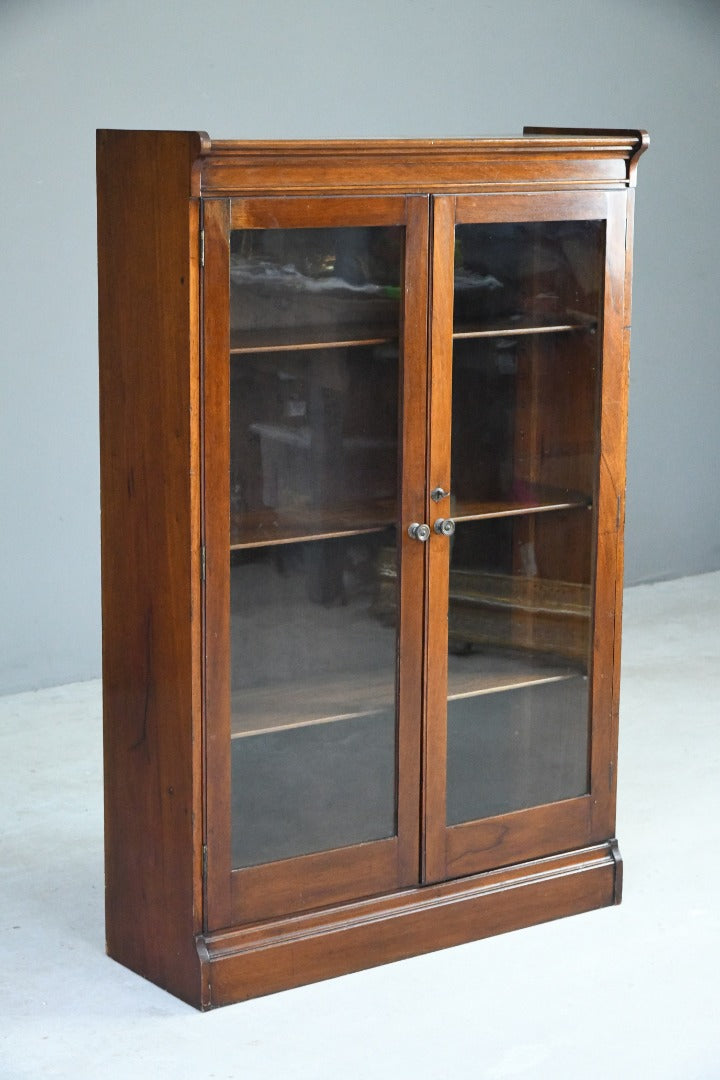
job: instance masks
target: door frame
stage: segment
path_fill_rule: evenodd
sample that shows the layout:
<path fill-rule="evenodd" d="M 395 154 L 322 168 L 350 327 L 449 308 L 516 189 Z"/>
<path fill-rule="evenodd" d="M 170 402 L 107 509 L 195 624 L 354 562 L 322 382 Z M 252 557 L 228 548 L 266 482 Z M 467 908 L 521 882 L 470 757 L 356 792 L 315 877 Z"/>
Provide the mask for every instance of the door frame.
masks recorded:
<path fill-rule="evenodd" d="M 420 781 L 424 611 L 422 599 L 427 545 L 409 539 L 407 523 L 421 520 L 426 499 L 425 476 L 429 214 L 429 196 L 204 198 L 203 202 L 204 258 L 202 297 L 202 541 L 205 552 L 203 643 L 205 772 L 205 927 L 212 930 L 396 890 L 419 882 L 420 830 Z M 364 225 L 400 225 L 406 228 L 401 313 L 402 361 L 400 365 L 399 498 L 398 540 L 399 572 L 399 624 L 397 644 L 397 834 L 390 838 L 239 869 L 231 865 L 229 475 L 229 377 L 230 231 L 234 228 L 322 228 Z"/>
<path fill-rule="evenodd" d="M 600 401 L 596 486 L 597 501 L 592 581 L 592 658 L 590 666 L 590 740 L 589 791 L 587 795 L 447 827 L 446 823 L 447 721 L 447 618 L 449 594 L 449 546 L 446 538 L 432 533 L 428 546 L 427 692 L 423 764 L 423 882 L 437 882 L 585 846 L 611 837 L 614 832 L 614 765 L 617 753 L 616 662 L 616 626 L 619 633 L 619 601 L 615 577 L 622 564 L 622 500 L 625 478 L 624 413 L 620 406 L 627 377 L 623 336 L 626 279 L 625 250 L 626 191 L 528 192 L 506 194 L 440 195 L 433 197 L 432 257 L 428 491 L 450 488 L 450 445 L 452 390 L 454 259 L 455 224 L 536 221 L 598 220 L 606 221 Z M 427 502 L 428 523 L 442 514 L 438 507 Z"/>

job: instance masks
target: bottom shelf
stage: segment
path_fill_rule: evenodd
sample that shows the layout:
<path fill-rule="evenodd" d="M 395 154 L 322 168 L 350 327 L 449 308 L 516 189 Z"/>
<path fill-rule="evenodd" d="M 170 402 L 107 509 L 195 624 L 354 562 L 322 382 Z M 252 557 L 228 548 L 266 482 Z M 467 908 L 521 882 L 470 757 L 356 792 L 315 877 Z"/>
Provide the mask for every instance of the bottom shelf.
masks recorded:
<path fill-rule="evenodd" d="M 304 685 L 239 692 L 235 695 L 235 724 L 244 723 L 232 741 L 232 866 L 238 869 L 388 838 L 396 834 L 396 716 L 393 679 L 378 672 L 363 678 L 356 672 Z M 470 655 L 450 658 L 449 696 L 447 711 L 447 825 L 451 825 L 583 795 L 587 792 L 588 744 L 588 679 L 576 670 L 521 657 Z"/>
<path fill-rule="evenodd" d="M 496 693 L 482 697 L 461 696 L 449 701 L 447 727 L 447 780 L 446 813 L 448 826 L 492 817 L 585 795 L 589 787 L 589 684 L 586 675 L 552 676 L 513 686 L 512 692 Z"/>
<path fill-rule="evenodd" d="M 347 723 L 310 724 L 267 731 L 261 737 L 237 740 L 232 743 L 231 774 L 232 866 L 236 868 L 255 866 L 389 838 L 396 834 L 396 729 L 394 709 L 357 715 Z"/>

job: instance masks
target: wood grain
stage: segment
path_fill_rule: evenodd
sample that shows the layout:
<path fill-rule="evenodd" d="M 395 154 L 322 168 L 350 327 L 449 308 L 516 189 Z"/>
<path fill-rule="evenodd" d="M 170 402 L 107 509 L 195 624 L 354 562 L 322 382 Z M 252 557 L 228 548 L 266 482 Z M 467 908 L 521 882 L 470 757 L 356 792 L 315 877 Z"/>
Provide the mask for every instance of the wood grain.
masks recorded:
<path fill-rule="evenodd" d="M 362 200 L 324 197 L 321 203 L 312 199 L 287 197 L 282 200 L 255 198 L 248 199 L 232 198 L 231 229 L 260 228 L 327 227 L 378 226 L 404 225 L 406 221 L 407 207 L 405 197 L 375 197 Z"/>
<path fill-rule="evenodd" d="M 425 584 L 427 545 L 410 538 L 406 529 L 411 523 L 425 521 L 424 510 L 427 503 L 426 436 L 428 421 L 428 331 L 430 242 L 429 227 L 429 198 L 421 195 L 409 197 L 403 280 L 403 357 L 401 371 L 400 443 L 401 447 L 400 474 L 398 478 L 401 521 L 399 532 L 400 556 L 398 660 L 398 834 L 400 839 L 398 879 L 400 885 L 416 884 L 420 878 L 421 838 L 421 745 L 424 710 Z"/>
<path fill-rule="evenodd" d="M 425 750 L 423 763 L 424 841 L 423 882 L 442 881 L 446 876 L 445 827 L 445 798 L 446 792 L 449 571 L 450 544 L 447 538 L 433 533 L 429 541 L 427 641 Z M 447 492 L 451 489 L 452 350 L 455 226 L 456 201 L 453 196 L 434 198 L 433 221 L 432 304 L 429 405 L 430 414 L 428 464 L 430 492 L 440 486 Z M 440 505 L 427 502 L 428 522 L 440 516 Z"/>
<path fill-rule="evenodd" d="M 614 904 L 617 864 L 610 843 L 434 886 L 407 890 L 398 894 L 204 938 L 200 944 L 210 970 L 208 993 L 202 1004 L 209 1008 L 347 973 L 558 918 Z"/>
<path fill-rule="evenodd" d="M 603 128 L 580 129 L 576 128 L 552 128 L 537 126 L 523 126 L 523 135 L 534 137 L 598 137 L 602 139 L 625 138 L 629 136 L 634 139 L 634 144 L 627 161 L 628 179 L 630 186 L 635 186 L 638 158 L 649 148 L 649 136 L 646 130 L 642 129 L 631 131 L 625 129 Z"/>
<path fill-rule="evenodd" d="M 197 206 L 190 201 L 190 169 L 201 145 L 194 134 L 155 134 L 100 131 L 97 142 L 103 628 L 106 914 L 108 954 L 188 1001 L 197 1001 L 201 972 L 193 940 L 202 926 L 201 857 L 202 788 L 199 694 L 199 511 L 197 371 L 197 327 L 190 324 L 197 314 Z"/>
<path fill-rule="evenodd" d="M 199 184 L 204 195 L 271 195 L 282 189 L 287 196 L 371 194 L 375 197 L 393 193 L 421 192 L 434 193 L 521 187 L 540 190 L 554 186 L 583 188 L 592 187 L 627 186 L 631 163 L 637 152 L 638 132 L 630 131 L 607 136 L 555 135 L 468 140 L 403 140 L 307 142 L 237 142 L 213 141 L 207 145 L 199 166 Z"/>
<path fill-rule="evenodd" d="M 621 496 L 616 519 L 615 604 L 614 631 L 612 724 L 609 737 L 609 797 L 614 807 L 617 793 L 618 771 L 618 742 L 622 631 L 622 616 L 624 573 L 624 534 L 626 503 L 625 492 L 629 383 L 632 294 L 635 189 L 633 185 L 627 192 L 625 235 L 625 262 L 622 371 L 620 381 L 616 382 L 621 402 L 619 425 L 616 435 L 618 442 L 618 460 L 621 470 Z M 622 860 L 619 862 L 618 903 L 622 892 Z M 638 154 L 644 152 L 649 142 L 647 133 L 643 132 L 642 149 Z M 615 831 L 615 819 L 613 813 L 609 818 Z M 634 185 L 635 175 L 634 168 L 630 177 Z"/>
<path fill-rule="evenodd" d="M 397 836 L 366 843 L 311 854 L 236 870 L 232 874 L 232 925 L 240 925 L 345 902 L 351 899 L 391 892 L 395 886 L 389 883 L 397 881 L 400 850 Z"/>
<path fill-rule="evenodd" d="M 227 200 L 205 200 L 202 212 L 205 241 L 205 268 L 203 286 L 203 489 L 203 537 L 206 554 L 206 578 L 204 590 L 205 627 L 203 661 L 205 678 L 205 722 L 204 741 L 206 775 L 212 778 L 205 791 L 206 881 L 205 926 L 213 928 L 232 924 L 230 809 L 231 804 L 230 719 L 230 512 L 229 504 L 230 462 L 229 291 L 229 228 L 230 208 Z"/>
<path fill-rule="evenodd" d="M 505 193 L 501 195 L 492 194 L 478 196 L 464 195 L 457 199 L 456 224 L 468 224 L 486 222 L 543 222 L 547 221 L 592 220 L 605 216 L 605 191 L 589 191 L 533 192 Z"/>
<path fill-rule="evenodd" d="M 591 798 L 587 796 L 522 810 L 474 822 L 452 826 L 447 831 L 447 877 L 455 877 L 473 873 L 501 865 L 538 858 L 553 850 L 557 851 L 570 850 L 577 846 L 579 836 L 589 843 L 591 834 Z"/>
<path fill-rule="evenodd" d="M 624 516 L 628 373 L 624 331 L 627 292 L 625 238 L 626 194 L 609 195 L 606 247 L 605 307 L 603 321 L 602 408 L 600 420 L 600 450 L 598 470 L 597 540 L 594 615 L 591 779 L 593 795 L 593 834 L 606 836 L 615 831 L 615 799 L 617 744 L 617 702 L 619 647 L 620 614 L 622 599 L 619 584 L 622 578 L 622 531 Z"/>

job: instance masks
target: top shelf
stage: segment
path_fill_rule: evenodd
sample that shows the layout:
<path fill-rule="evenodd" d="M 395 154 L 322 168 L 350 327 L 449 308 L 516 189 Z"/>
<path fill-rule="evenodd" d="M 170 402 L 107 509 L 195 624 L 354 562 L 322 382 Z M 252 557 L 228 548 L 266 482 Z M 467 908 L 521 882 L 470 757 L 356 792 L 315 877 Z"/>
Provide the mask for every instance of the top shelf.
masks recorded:
<path fill-rule="evenodd" d="M 596 332 L 597 320 L 592 317 L 579 312 L 568 312 L 561 316 L 541 318 L 535 315 L 512 316 L 496 320 L 491 324 L 462 324 L 453 329 L 453 340 L 480 338 L 513 337 L 520 336 L 563 333 L 583 331 Z"/>
<path fill-rule="evenodd" d="M 371 327 L 364 325 L 330 325 L 314 327 L 287 327 L 233 330 L 230 336 L 230 355 L 242 355 L 263 352 L 279 352 L 367 346 L 393 343 L 398 341 L 397 328 L 379 326 Z"/>
<path fill-rule="evenodd" d="M 230 336 L 230 355 L 240 355 L 369 346 L 399 343 L 398 328 L 389 326 L 369 326 L 365 324 L 283 327 L 233 330 Z M 496 320 L 491 324 L 461 324 L 453 330 L 453 339 L 493 338 L 565 333 L 583 331 L 596 332 L 597 320 L 581 313 L 571 312 L 562 317 L 540 319 L 536 316 L 512 316 Z"/>

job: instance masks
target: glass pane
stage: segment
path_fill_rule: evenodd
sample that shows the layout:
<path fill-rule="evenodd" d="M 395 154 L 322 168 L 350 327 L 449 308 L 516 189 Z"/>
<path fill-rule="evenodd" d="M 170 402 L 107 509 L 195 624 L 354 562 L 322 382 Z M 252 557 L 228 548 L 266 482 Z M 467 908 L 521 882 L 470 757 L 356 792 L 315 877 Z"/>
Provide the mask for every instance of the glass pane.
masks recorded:
<path fill-rule="evenodd" d="M 540 326 L 593 324 L 597 321 L 601 278 L 598 273 L 599 260 L 604 248 L 604 223 L 597 221 L 472 224 L 456 227 L 454 320 L 456 332 L 484 329 L 518 330 Z"/>
<path fill-rule="evenodd" d="M 456 280 L 452 410 L 451 509 L 456 526 L 450 552 L 447 821 L 450 825 L 581 795 L 589 789 L 589 674 L 592 644 L 591 594 L 598 437 L 599 352 L 604 238 L 602 221 L 458 226 L 456 233 Z"/>
<path fill-rule="evenodd" d="M 399 308 L 403 231 L 394 227 L 234 231 L 231 237 L 231 326 L 230 527 L 232 710 L 232 866 L 248 866 L 391 836 L 396 833 L 396 673 L 398 466 Z"/>

